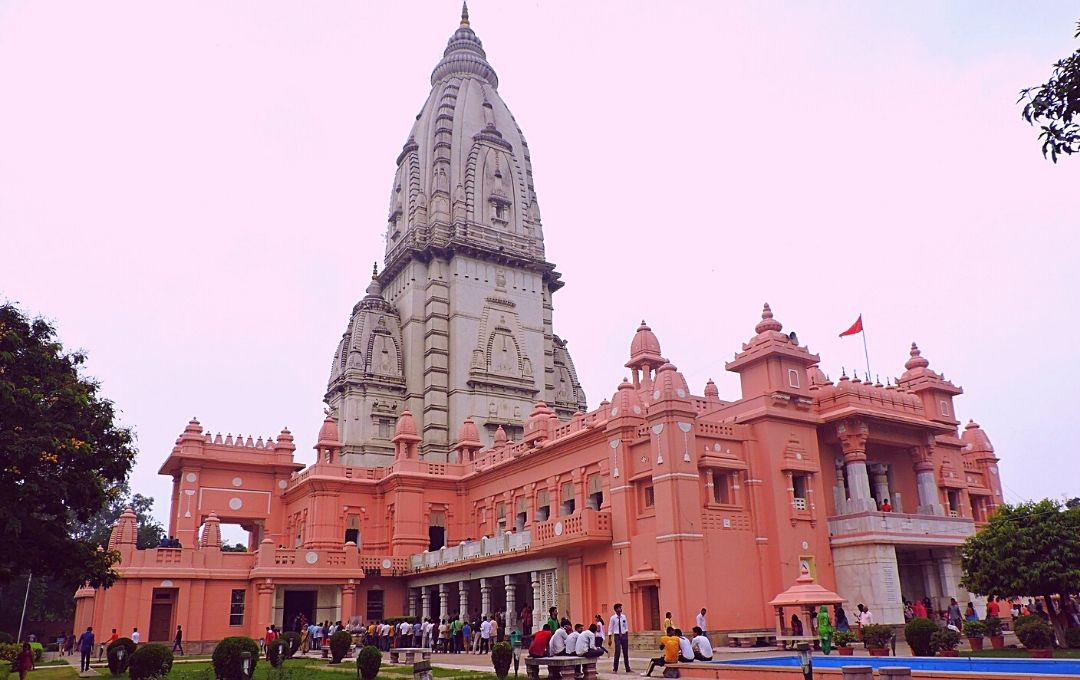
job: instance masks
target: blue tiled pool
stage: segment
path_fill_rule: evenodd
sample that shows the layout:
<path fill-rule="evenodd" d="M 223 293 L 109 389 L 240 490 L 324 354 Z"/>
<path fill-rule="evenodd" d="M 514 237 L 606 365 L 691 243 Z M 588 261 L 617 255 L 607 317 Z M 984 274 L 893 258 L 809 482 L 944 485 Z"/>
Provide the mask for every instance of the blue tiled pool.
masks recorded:
<path fill-rule="evenodd" d="M 882 667 L 908 667 L 915 671 L 942 671 L 1003 674 L 1016 673 L 1058 675 L 1080 675 L 1080 659 L 1035 660 L 1018 658 L 1012 659 L 961 657 L 948 658 L 936 657 L 847 657 L 814 655 L 813 666 L 819 668 L 839 668 L 843 666 L 856 665 L 872 666 L 876 669 Z M 785 655 L 772 657 L 723 661 L 715 663 L 743 666 L 799 667 L 798 655 Z"/>

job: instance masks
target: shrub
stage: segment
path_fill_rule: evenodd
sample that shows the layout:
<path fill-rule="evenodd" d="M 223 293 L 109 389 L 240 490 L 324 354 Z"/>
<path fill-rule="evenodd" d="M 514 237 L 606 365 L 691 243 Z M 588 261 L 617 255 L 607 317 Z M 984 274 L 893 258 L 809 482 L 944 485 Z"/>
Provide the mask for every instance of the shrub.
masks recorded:
<path fill-rule="evenodd" d="M 13 662 L 17 657 L 20 650 L 20 645 L 13 643 L 0 643 L 0 661 Z"/>
<path fill-rule="evenodd" d="M 1080 648 L 1080 628 L 1073 627 L 1066 630 L 1066 646 L 1070 648 Z"/>
<path fill-rule="evenodd" d="M 892 630 L 889 626 L 881 624 L 870 624 L 862 628 L 863 639 L 867 647 L 880 648 L 886 648 L 893 636 Z"/>
<path fill-rule="evenodd" d="M 988 616 L 985 620 L 986 629 L 986 635 L 990 637 L 997 637 L 1003 635 L 1003 624 L 1000 618 L 992 616 Z"/>
<path fill-rule="evenodd" d="M 250 638 L 241 636 L 226 637 L 217 644 L 212 654 L 212 661 L 216 676 L 220 680 L 244 680 L 242 664 L 244 652 L 249 652 L 251 656 L 251 672 L 253 676 L 259 653 L 258 644 Z"/>
<path fill-rule="evenodd" d="M 513 658 L 513 651 L 511 645 L 506 642 L 499 642 L 492 647 L 491 656 L 495 674 L 499 680 L 503 680 L 508 674 Z"/>
<path fill-rule="evenodd" d="M 11 634 L 4 631 L 0 631 L 0 644 L 5 644 L 14 642 L 14 638 Z"/>
<path fill-rule="evenodd" d="M 339 630 L 332 635 L 329 642 L 331 657 L 331 662 L 337 664 L 348 654 L 352 641 L 352 635 L 343 630 Z"/>
<path fill-rule="evenodd" d="M 934 656 L 934 651 L 931 644 L 931 638 L 938 630 L 938 626 L 927 618 L 916 617 L 906 624 L 904 630 L 904 637 L 914 656 Z"/>
<path fill-rule="evenodd" d="M 956 650 L 960 643 L 961 636 L 957 631 L 946 628 L 935 631 L 931 637 L 931 646 L 936 653 L 945 650 Z"/>
<path fill-rule="evenodd" d="M 963 634 L 969 638 L 978 638 L 980 639 L 986 636 L 988 628 L 987 624 L 979 620 L 972 620 L 964 622 Z"/>
<path fill-rule="evenodd" d="M 378 674 L 381 664 L 381 653 L 377 647 L 369 645 L 362 648 L 357 657 L 357 664 L 362 680 L 373 680 Z"/>
<path fill-rule="evenodd" d="M 1033 614 L 1026 615 L 1022 615 L 1013 619 L 1013 630 L 1017 631 L 1022 627 L 1033 622 L 1044 622 L 1042 618 Z"/>
<path fill-rule="evenodd" d="M 289 631 L 281 634 L 278 639 L 283 640 L 287 645 L 284 657 L 286 659 L 290 658 L 298 651 L 300 644 L 300 636 L 297 632 Z"/>
<path fill-rule="evenodd" d="M 266 647 L 265 652 L 266 658 L 272 668 L 280 668 L 285 660 L 289 656 L 288 649 L 288 642 L 280 637 L 275 639 Z"/>
<path fill-rule="evenodd" d="M 847 647 L 856 641 L 856 635 L 849 631 L 839 631 L 834 634 L 832 640 L 833 644 L 838 647 Z"/>
<path fill-rule="evenodd" d="M 1016 629 L 1016 634 L 1026 649 L 1047 649 L 1052 647 L 1052 639 L 1053 631 L 1051 627 L 1040 619 L 1037 621 L 1029 621 Z"/>
<path fill-rule="evenodd" d="M 127 670 L 132 655 L 136 647 L 135 643 L 129 638 L 123 637 L 109 644 L 107 652 L 108 667 L 112 675 L 116 676 L 123 675 Z M 120 653 L 122 649 L 123 654 Z"/>
<path fill-rule="evenodd" d="M 169 674 L 173 664 L 173 655 L 169 647 L 159 644 L 146 644 L 138 647 L 131 656 L 129 670 L 131 680 L 144 680 L 163 677 Z"/>

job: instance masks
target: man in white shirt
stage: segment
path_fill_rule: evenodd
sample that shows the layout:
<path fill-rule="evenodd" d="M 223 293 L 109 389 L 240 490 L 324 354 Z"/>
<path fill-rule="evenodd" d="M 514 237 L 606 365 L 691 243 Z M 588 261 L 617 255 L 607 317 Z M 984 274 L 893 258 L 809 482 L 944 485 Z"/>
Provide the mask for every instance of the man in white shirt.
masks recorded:
<path fill-rule="evenodd" d="M 563 619 L 560 626 L 552 636 L 549 645 L 549 656 L 561 656 L 565 655 L 567 647 L 567 641 L 571 629 L 571 625 L 569 619 Z"/>
<path fill-rule="evenodd" d="M 860 603 L 858 607 L 859 612 L 858 619 L 861 628 L 873 624 L 873 617 L 868 607 Z"/>
<path fill-rule="evenodd" d="M 706 619 L 706 609 L 702 608 L 699 613 L 696 617 L 696 624 L 703 632 L 708 630 Z"/>
<path fill-rule="evenodd" d="M 628 641 L 628 622 L 621 603 L 616 603 L 613 608 L 615 614 L 610 618 L 609 625 L 609 632 L 613 638 L 614 653 L 613 666 L 613 672 L 618 672 L 619 661 L 621 652 L 626 672 L 632 672 L 629 664 Z"/>
<path fill-rule="evenodd" d="M 713 650 L 709 639 L 700 627 L 695 626 L 693 630 L 694 636 L 691 642 L 692 650 L 694 654 L 693 658 L 698 661 L 711 661 L 713 656 Z"/>
<path fill-rule="evenodd" d="M 577 654 L 577 648 L 578 640 L 581 636 L 581 631 L 582 627 L 581 624 L 577 624 L 574 630 L 573 630 L 568 634 L 566 642 L 566 650 L 565 655 L 572 656 Z"/>
<path fill-rule="evenodd" d="M 480 653 L 482 654 L 489 651 L 491 634 L 492 624 L 490 619 L 485 618 L 480 625 Z"/>
<path fill-rule="evenodd" d="M 679 663 L 686 663 L 694 661 L 694 654 L 691 642 L 684 635 L 681 629 L 676 629 L 675 634 L 679 642 Z"/>
<path fill-rule="evenodd" d="M 140 640 L 140 636 L 139 632 L 137 628 L 133 628 L 133 631 L 130 638 L 134 644 L 138 645 Z"/>
<path fill-rule="evenodd" d="M 412 647 L 412 624 L 407 621 L 402 621 L 399 625 L 398 629 L 400 634 L 398 647 Z"/>
<path fill-rule="evenodd" d="M 591 624 L 588 630 L 581 630 L 576 643 L 575 654 L 580 657 L 593 658 L 599 656 L 603 653 L 602 649 L 598 648 L 596 644 L 597 634 L 597 629 L 596 624 Z"/>
<path fill-rule="evenodd" d="M 423 622 L 421 627 L 422 641 L 422 646 L 426 648 L 431 648 L 431 629 L 432 625 L 430 619 L 426 618 Z"/>

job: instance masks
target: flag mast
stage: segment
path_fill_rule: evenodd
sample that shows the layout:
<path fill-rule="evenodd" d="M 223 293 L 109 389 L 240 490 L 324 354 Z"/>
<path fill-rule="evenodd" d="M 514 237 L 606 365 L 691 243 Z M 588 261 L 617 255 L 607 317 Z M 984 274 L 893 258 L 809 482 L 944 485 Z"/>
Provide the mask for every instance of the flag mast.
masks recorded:
<path fill-rule="evenodd" d="M 868 381 L 870 374 L 870 365 L 868 352 L 867 339 L 867 335 L 865 329 L 865 323 L 863 323 L 861 327 L 861 334 L 863 338 L 864 349 L 864 353 L 866 361 L 867 381 Z M 862 320 L 862 315 L 860 311 L 859 319 Z"/>

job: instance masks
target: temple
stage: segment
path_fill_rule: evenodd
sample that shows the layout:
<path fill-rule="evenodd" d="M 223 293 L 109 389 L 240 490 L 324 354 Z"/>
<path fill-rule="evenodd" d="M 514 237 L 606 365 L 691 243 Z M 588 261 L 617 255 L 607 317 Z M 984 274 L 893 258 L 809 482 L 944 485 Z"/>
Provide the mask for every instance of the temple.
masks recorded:
<path fill-rule="evenodd" d="M 120 581 L 109 590 L 79 589 L 75 627 L 145 631 L 144 640 L 168 640 L 179 623 L 193 649 L 235 634 L 259 637 L 270 623 L 289 627 L 300 613 L 310 620 L 375 620 L 393 616 L 445 617 L 461 612 L 505 612 L 512 627 L 523 604 L 544 612 L 550 605 L 582 622 L 622 601 L 636 634 L 658 630 L 665 610 L 687 623 L 705 606 L 713 634 L 774 628 L 773 600 L 801 576 L 871 609 L 879 623 L 903 623 L 902 598 L 963 599 L 958 548 L 1002 501 L 997 459 L 986 433 L 972 421 L 961 429 L 953 401 L 962 393 L 913 345 L 898 379 L 828 378 L 817 356 L 787 332 L 768 305 L 726 368 L 740 376 L 740 395 L 725 401 L 711 380 L 695 395 L 646 322 L 628 329 L 627 377 L 590 411 L 564 340 L 554 333 L 552 296 L 563 284 L 546 257 L 527 144 L 497 90 L 498 80 L 465 12 L 431 78 L 432 89 L 399 156 L 391 193 L 385 260 L 351 314 L 334 356 L 325 400 L 329 409 L 312 452 L 299 457 L 288 429 L 273 438 L 213 435 L 191 419 L 159 471 L 173 480 L 168 530 L 184 547 L 136 550 L 136 515 L 127 511 L 114 526 L 109 547 L 121 553 Z M 239 525 L 249 532 L 248 552 L 222 551 L 221 524 Z"/>

